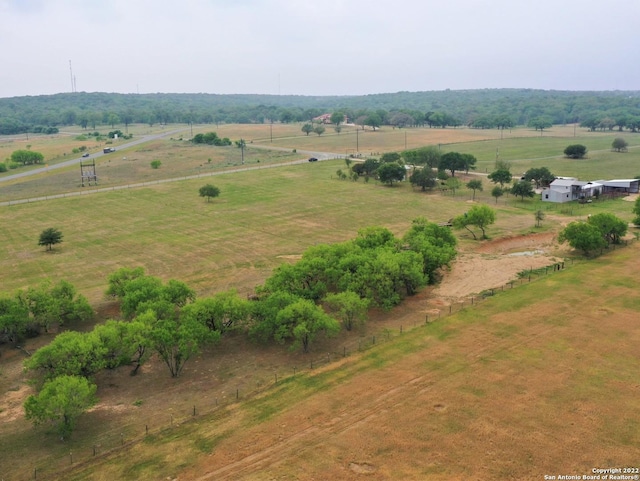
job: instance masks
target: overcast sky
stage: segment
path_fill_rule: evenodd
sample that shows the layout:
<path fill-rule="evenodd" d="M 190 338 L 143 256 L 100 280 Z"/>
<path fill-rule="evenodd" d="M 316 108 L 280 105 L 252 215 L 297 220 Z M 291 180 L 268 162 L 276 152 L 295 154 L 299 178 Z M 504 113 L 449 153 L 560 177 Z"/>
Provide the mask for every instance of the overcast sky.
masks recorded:
<path fill-rule="evenodd" d="M 385 92 L 493 88 L 524 88 L 566 90 L 640 90 L 640 0 L 161 0 L 0 0 L 0 97 L 59 93 L 72 91 L 71 61 L 76 91 L 136 93 L 181 92 L 325 95 L 359 95 Z"/>

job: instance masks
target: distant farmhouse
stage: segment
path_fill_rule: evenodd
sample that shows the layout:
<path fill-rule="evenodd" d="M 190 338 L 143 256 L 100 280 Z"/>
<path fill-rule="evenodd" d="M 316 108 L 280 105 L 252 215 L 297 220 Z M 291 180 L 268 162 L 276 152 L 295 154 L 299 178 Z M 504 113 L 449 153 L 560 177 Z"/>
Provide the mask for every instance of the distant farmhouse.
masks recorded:
<path fill-rule="evenodd" d="M 326 113 L 312 119 L 314 123 L 331 124 L 331 118 L 332 114 L 330 113 Z M 345 114 L 343 121 L 341 122 L 344 124 L 348 123 L 348 118 Z"/>
<path fill-rule="evenodd" d="M 632 179 L 599 180 L 589 182 L 579 181 L 575 178 L 569 177 L 558 177 L 548 187 L 543 189 L 541 195 L 542 201 L 560 203 L 575 201 L 584 201 L 594 197 L 602 196 L 611 198 L 616 197 L 623 196 L 639 192 L 640 179 Z"/>

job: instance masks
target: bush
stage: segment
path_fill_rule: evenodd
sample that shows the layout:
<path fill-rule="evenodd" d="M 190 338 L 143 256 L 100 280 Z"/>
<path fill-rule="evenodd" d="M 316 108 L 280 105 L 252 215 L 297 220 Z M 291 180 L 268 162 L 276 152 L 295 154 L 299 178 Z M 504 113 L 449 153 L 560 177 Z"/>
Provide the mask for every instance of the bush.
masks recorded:
<path fill-rule="evenodd" d="M 574 159 L 579 159 L 583 158 L 586 154 L 587 150 L 586 146 L 579 144 L 572 144 L 565 148 L 564 153 L 566 157 Z"/>
<path fill-rule="evenodd" d="M 158 169 L 161 165 L 161 161 L 159 160 L 152 160 L 150 164 L 153 169 Z"/>
<path fill-rule="evenodd" d="M 0 173 L 3 172 L 7 172 L 8 168 L 6 164 L 4 163 L 0 163 Z"/>

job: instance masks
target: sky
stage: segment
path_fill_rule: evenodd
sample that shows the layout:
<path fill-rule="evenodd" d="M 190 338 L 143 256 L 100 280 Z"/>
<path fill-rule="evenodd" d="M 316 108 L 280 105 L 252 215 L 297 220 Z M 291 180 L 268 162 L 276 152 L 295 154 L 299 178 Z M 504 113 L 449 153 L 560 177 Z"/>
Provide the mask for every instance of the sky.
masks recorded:
<path fill-rule="evenodd" d="M 497 88 L 525 88 L 549 90 L 640 90 L 640 0 L 185 0 L 0 0 L 0 97 L 53 94 L 63 92 L 186 93 L 302 95 L 361 95 L 407 91 L 426 91 Z"/>

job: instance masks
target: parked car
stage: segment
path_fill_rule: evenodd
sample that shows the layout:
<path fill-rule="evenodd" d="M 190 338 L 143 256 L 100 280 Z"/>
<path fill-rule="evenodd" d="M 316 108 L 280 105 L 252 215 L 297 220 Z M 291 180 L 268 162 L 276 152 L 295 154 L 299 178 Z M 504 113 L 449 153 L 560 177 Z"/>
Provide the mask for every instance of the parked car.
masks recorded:
<path fill-rule="evenodd" d="M 314 157 L 312 157 L 307 160 L 310 162 L 314 162 L 318 161 L 318 159 Z"/>

